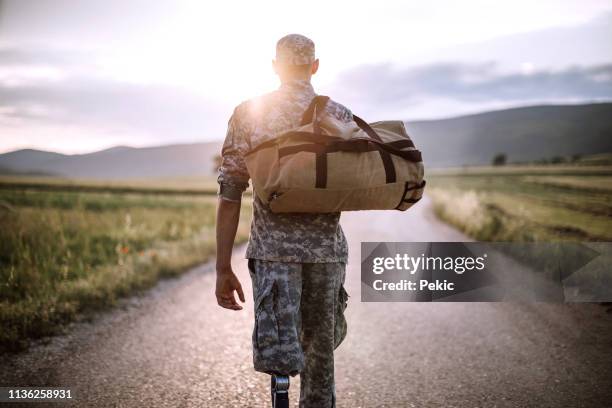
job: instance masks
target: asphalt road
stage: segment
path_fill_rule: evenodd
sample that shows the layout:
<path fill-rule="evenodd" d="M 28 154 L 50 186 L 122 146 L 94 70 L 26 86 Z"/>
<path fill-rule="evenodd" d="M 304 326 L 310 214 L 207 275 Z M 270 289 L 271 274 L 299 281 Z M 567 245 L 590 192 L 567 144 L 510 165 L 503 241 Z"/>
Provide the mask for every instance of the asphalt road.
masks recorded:
<path fill-rule="evenodd" d="M 612 315 L 601 305 L 588 304 L 576 305 L 489 303 L 360 303 L 359 254 L 361 241 L 462 241 L 468 238 L 433 218 L 428 201 L 424 201 L 406 213 L 390 212 L 344 213 L 341 220 L 351 245 L 346 287 L 351 296 L 347 313 L 350 334 L 337 351 L 336 367 L 338 407 L 612 407 Z M 214 299 L 214 274 L 211 265 L 203 265 L 177 279 L 165 281 L 143 296 L 132 298 L 119 309 L 98 316 L 90 322 L 74 324 L 68 335 L 53 338 L 48 344 L 40 344 L 24 354 L 0 357 L 0 386 L 37 385 L 71 387 L 76 399 L 75 406 L 160 407 L 268 407 L 268 377 L 252 370 L 250 342 L 253 314 L 251 297 L 243 311 L 235 312 L 218 308 Z M 234 265 L 248 295 L 251 289 L 243 247 L 235 254 Z M 299 381 L 293 378 L 290 390 L 293 402 L 297 400 Z"/>

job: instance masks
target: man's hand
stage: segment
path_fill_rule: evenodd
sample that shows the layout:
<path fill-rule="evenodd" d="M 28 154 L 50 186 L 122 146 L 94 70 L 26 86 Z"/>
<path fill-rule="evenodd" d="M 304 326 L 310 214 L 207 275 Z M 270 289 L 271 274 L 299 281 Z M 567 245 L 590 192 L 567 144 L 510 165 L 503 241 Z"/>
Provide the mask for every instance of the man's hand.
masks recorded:
<path fill-rule="evenodd" d="M 245 299 L 241 284 L 231 268 L 231 262 L 232 250 L 240 215 L 240 202 L 233 202 L 220 198 L 217 213 L 217 226 L 216 230 L 217 244 L 217 269 L 216 289 L 215 294 L 219 305 L 224 308 L 235 310 L 241 310 L 242 306 L 237 303 L 234 294 L 236 290 L 240 299 L 244 304 Z"/>
<path fill-rule="evenodd" d="M 241 310 L 244 308 L 236 302 L 234 291 L 236 291 L 241 302 L 245 303 L 245 297 L 239 280 L 233 271 L 230 267 L 224 268 L 217 268 L 216 290 L 215 293 L 217 300 L 217 302 L 221 307 L 234 310 Z"/>

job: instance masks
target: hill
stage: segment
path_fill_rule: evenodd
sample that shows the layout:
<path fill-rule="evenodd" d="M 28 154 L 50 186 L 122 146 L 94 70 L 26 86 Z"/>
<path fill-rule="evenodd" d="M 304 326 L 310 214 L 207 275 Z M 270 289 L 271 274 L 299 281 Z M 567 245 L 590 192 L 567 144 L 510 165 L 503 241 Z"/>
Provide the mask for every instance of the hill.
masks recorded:
<path fill-rule="evenodd" d="M 505 153 L 512 162 L 530 161 L 557 156 L 565 156 L 578 154 L 587 155 L 612 152 L 612 102 L 586 105 L 534 106 L 495 111 L 447 119 L 422 121 L 411 121 L 405 124 L 409 133 L 423 153 L 427 168 L 489 164 L 495 153 Z M 180 144 L 140 148 L 121 146 L 87 154 L 71 155 L 28 149 L 0 154 L 0 172 L 9 173 L 47 174 L 76 178 L 109 179 L 208 176 L 213 174 L 213 159 L 221 150 L 221 141 L 204 143 Z"/>
<path fill-rule="evenodd" d="M 12 173 L 36 173 L 57 175 L 76 178 L 111 179 L 172 177 L 193 176 L 209 176 L 213 174 L 213 159 L 220 151 L 222 142 L 211 142 L 207 143 L 181 144 L 139 148 L 120 146 L 87 154 L 67 155 L 44 151 L 28 149 L 11 152 L 0 155 L 0 167 L 7 169 Z"/>
<path fill-rule="evenodd" d="M 440 120 L 406 122 L 406 128 L 423 154 L 427 167 L 441 167 L 489 164 L 496 153 L 506 153 L 509 161 L 517 162 L 530 161 L 557 156 L 580 154 L 587 155 L 608 152 L 612 152 L 612 102 L 582 105 L 557 105 L 524 107 L 483 113 Z"/>

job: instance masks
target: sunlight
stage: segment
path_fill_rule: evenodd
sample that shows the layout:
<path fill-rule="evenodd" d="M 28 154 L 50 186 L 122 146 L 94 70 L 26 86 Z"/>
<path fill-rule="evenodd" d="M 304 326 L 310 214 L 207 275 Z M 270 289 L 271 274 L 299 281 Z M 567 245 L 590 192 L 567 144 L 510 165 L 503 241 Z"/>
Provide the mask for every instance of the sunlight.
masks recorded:
<path fill-rule="evenodd" d="M 138 131 L 150 135 L 149 141 L 189 141 L 201 137 L 212 140 L 221 137 L 232 107 L 245 100 L 278 88 L 279 82 L 271 66 L 277 40 L 288 33 L 301 33 L 314 40 L 321 68 L 312 81 L 316 92 L 330 95 L 371 119 L 402 117 L 407 119 L 442 117 L 495 107 L 503 101 L 487 96 L 482 100 L 468 100 L 453 93 L 454 87 L 434 84 L 440 77 L 470 85 L 469 77 L 479 64 L 494 63 L 497 70 L 490 80 L 519 72 L 523 76 L 554 73 L 576 64 L 594 66 L 610 61 L 605 32 L 594 18 L 610 10 L 609 1 L 590 0 L 579 3 L 568 0 L 492 2 L 476 0 L 465 3 L 441 0 L 425 3 L 391 0 L 381 4 L 366 1 L 334 2 L 315 0 L 303 7 L 283 1 L 254 2 L 232 1 L 214 3 L 191 0 L 159 3 L 77 3 L 70 5 L 6 3 L 2 10 L 0 45 L 6 48 L 9 58 L 0 65 L 0 87 L 4 87 L 3 99 L 21 121 L 20 138 L 10 145 L 39 145 L 45 126 L 82 126 L 82 134 Z M 555 52 L 554 35 L 575 39 L 563 53 Z M 167 98 L 173 98 L 175 110 L 152 126 L 150 117 L 168 111 Z M 45 104 L 46 125 L 30 115 L 37 104 Z M 435 71 L 442 65 L 463 72 L 454 79 Z M 396 94 L 403 96 L 391 104 L 380 103 L 376 98 Z M 0 112 L 0 125 L 16 127 L 9 114 Z M 101 142 L 92 136 L 91 148 L 115 139 L 115 133 Z M 358 85 L 352 73 L 357 69 L 366 75 Z M 9 143 L 2 141 L 0 149 L 9 149 Z M 534 99 L 512 100 L 515 105 Z M 605 72 L 596 78 L 608 81 Z M 401 80 L 397 73 L 408 75 Z"/>
<path fill-rule="evenodd" d="M 314 80 L 316 84 L 328 85 L 343 71 L 363 62 L 407 62 L 411 65 L 424 62 L 417 59 L 431 49 L 540 28 L 547 23 L 539 17 L 552 9 L 556 12 L 555 24 L 584 20 L 593 14 L 578 13 L 571 7 L 552 7 L 549 1 L 530 5 L 534 12 L 524 15 L 524 8 L 502 4 L 492 4 L 484 1 L 472 2 L 469 7 L 446 1 L 439 2 L 441 7 L 427 7 L 423 5 L 392 2 L 383 8 L 360 2 L 350 5 L 362 11 L 348 18 L 341 17 L 346 13 L 347 4 L 331 3 L 320 4 L 295 12 L 292 5 L 275 1 L 264 4 L 252 2 L 228 2 L 215 4 L 214 9 L 208 2 L 194 1 L 178 2 L 175 7 L 164 11 L 163 18 L 156 24 L 134 30 L 129 38 L 122 40 L 122 46 L 106 50 L 98 60 L 100 71 L 114 79 L 142 84 L 157 83 L 184 87 L 222 103 L 233 104 L 250 97 L 276 88 L 278 81 L 270 67 L 276 40 L 289 32 L 299 32 L 311 36 L 317 45 L 317 54 L 321 61 L 321 70 Z M 362 54 L 364 49 L 368 50 L 367 57 Z"/>

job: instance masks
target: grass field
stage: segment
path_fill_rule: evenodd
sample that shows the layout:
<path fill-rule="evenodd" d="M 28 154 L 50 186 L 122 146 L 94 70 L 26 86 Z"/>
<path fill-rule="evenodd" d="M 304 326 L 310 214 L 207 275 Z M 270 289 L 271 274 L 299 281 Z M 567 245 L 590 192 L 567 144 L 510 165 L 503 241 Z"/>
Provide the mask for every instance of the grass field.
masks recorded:
<path fill-rule="evenodd" d="M 119 298 L 152 286 L 161 278 L 176 275 L 214 255 L 215 240 L 214 233 L 216 198 L 209 182 L 204 189 L 201 185 L 167 181 L 167 185 L 141 182 L 106 185 L 102 183 L 84 183 L 80 192 L 78 183 L 49 179 L 25 179 L 5 178 L 0 181 L 0 348 L 14 351 L 26 347 L 29 339 L 43 337 L 61 330 L 63 324 L 94 310 L 114 305 Z M 251 208 L 244 205 L 237 240 L 244 241 L 248 235 Z"/>
<path fill-rule="evenodd" d="M 111 181 L 88 179 L 83 180 L 62 178 L 58 177 L 0 175 L 0 189 L 8 190 L 21 189 L 33 189 L 47 191 L 103 192 L 124 193 L 159 194 L 211 195 L 216 193 L 217 185 L 216 180 L 211 177 L 188 177 L 172 178 L 116 180 Z"/>
<path fill-rule="evenodd" d="M 57 332 L 68 322 L 91 311 L 114 305 L 119 298 L 152 286 L 161 278 L 176 275 L 214 255 L 214 231 L 216 200 L 213 181 L 192 179 L 124 182 L 119 183 L 87 182 L 44 178 L 0 177 L 0 349 L 18 350 L 27 346 L 29 339 L 43 337 Z M 469 168 L 429 172 L 427 193 L 432 197 L 437 215 L 478 240 L 491 241 L 612 241 L 612 166 L 547 166 L 512 166 Z M 250 206 L 244 206 L 237 239 L 246 240 L 250 219 Z"/>
<path fill-rule="evenodd" d="M 433 172 L 427 176 L 429 185 L 428 194 L 433 199 L 435 211 L 438 216 L 478 240 L 491 241 L 612 241 L 612 166 L 553 166 L 510 166 L 467 168 Z"/>

